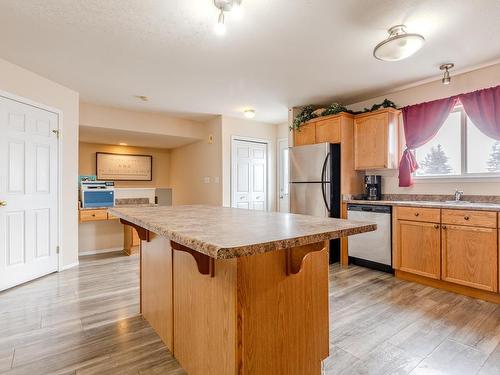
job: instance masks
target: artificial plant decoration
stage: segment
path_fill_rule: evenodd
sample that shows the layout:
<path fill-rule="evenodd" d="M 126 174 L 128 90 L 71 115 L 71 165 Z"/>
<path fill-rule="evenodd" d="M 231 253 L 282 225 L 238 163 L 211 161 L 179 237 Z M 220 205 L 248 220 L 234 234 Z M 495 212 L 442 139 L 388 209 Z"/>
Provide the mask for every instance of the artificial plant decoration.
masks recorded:
<path fill-rule="evenodd" d="M 369 112 L 378 110 L 381 108 L 397 108 L 394 102 L 391 101 L 387 99 L 383 99 L 385 100 L 382 103 L 378 104 L 374 104 L 370 109 L 366 108 L 365 108 L 363 112 Z"/>
<path fill-rule="evenodd" d="M 305 106 L 300 114 L 297 115 L 293 121 L 292 125 L 290 126 L 290 130 L 296 130 L 300 131 L 300 127 L 306 122 L 312 119 L 319 117 L 333 115 L 343 112 L 353 114 L 357 114 L 375 111 L 381 108 L 393 108 L 397 109 L 395 103 L 387 99 L 384 99 L 383 103 L 375 104 L 370 108 L 365 108 L 364 111 L 355 112 L 338 103 L 333 103 L 318 114 L 318 110 L 315 110 L 312 105 Z"/>
<path fill-rule="evenodd" d="M 349 110 L 344 106 L 338 103 L 332 103 L 331 105 L 326 108 L 325 109 L 322 114 L 322 116 L 326 116 L 333 115 L 343 112 L 351 113 L 353 112 Z"/>
<path fill-rule="evenodd" d="M 290 125 L 290 130 L 297 129 L 295 130 L 300 130 L 301 125 L 306 122 L 314 118 L 318 117 L 318 115 L 314 113 L 315 109 L 312 105 L 309 105 L 304 107 L 301 113 L 297 115 L 293 121 L 293 123 L 291 127 Z"/>

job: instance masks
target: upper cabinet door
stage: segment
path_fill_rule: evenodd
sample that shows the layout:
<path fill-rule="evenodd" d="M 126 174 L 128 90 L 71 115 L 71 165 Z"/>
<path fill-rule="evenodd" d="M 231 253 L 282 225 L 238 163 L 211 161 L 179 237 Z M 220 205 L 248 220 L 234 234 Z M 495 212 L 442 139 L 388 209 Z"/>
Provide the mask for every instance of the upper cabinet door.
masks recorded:
<path fill-rule="evenodd" d="M 398 138 L 397 133 L 399 111 L 391 109 L 386 109 L 378 111 L 359 115 L 354 119 L 354 131 L 355 169 L 360 170 L 379 169 L 394 168 L 397 166 L 398 146 Z"/>
<path fill-rule="evenodd" d="M 295 129 L 294 132 L 294 146 L 308 145 L 316 143 L 316 122 L 313 122 L 302 125 L 299 130 Z"/>
<path fill-rule="evenodd" d="M 324 120 L 316 122 L 316 143 L 326 143 L 324 142 L 333 143 L 341 143 L 341 118 L 339 117 Z"/>

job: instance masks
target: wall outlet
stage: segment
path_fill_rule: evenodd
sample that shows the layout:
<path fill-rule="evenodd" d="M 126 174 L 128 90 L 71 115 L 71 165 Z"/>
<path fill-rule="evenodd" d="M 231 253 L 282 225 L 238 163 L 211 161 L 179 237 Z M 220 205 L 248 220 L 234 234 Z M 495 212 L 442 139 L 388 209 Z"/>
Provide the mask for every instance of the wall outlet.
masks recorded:
<path fill-rule="evenodd" d="M 218 184 L 220 183 L 220 178 L 219 176 L 215 176 L 214 178 L 213 176 L 213 183 Z"/>
<path fill-rule="evenodd" d="M 205 184 L 209 184 L 210 182 L 210 178 L 209 176 L 205 176 L 203 179 L 203 181 Z"/>

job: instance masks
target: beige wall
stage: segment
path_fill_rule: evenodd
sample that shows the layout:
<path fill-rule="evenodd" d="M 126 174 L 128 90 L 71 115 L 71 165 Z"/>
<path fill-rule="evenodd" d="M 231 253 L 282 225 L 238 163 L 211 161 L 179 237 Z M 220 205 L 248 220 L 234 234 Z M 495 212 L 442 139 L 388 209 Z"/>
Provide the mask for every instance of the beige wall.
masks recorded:
<path fill-rule="evenodd" d="M 399 107 L 433 100 L 480 89 L 495 86 L 500 84 L 500 64 L 495 65 L 459 75 L 452 75 L 452 83 L 449 85 L 443 85 L 439 79 L 435 81 L 414 87 L 380 96 L 361 102 L 349 105 L 349 109 L 360 110 L 375 103 L 380 103 L 385 97 L 395 102 Z M 452 194 L 456 188 L 464 190 L 465 194 L 479 195 L 483 194 L 488 195 L 500 195 L 500 181 L 491 179 L 475 180 L 460 179 L 432 181 L 428 180 L 417 180 L 413 187 L 407 188 L 398 188 L 398 170 L 375 172 L 383 175 L 383 193 L 422 194 Z"/>
<path fill-rule="evenodd" d="M 176 148 L 171 150 L 170 159 L 170 184 L 173 190 L 173 205 L 192 204 L 201 204 L 222 205 L 222 117 L 219 116 L 204 124 L 204 129 L 203 140 L 184 146 Z M 213 136 L 213 142 L 209 144 L 209 136 Z M 209 183 L 205 183 L 204 178 L 209 177 Z"/>
<path fill-rule="evenodd" d="M 135 111 L 81 102 L 80 105 L 80 125 L 85 126 L 98 127 L 155 134 L 168 135 L 180 137 L 202 139 L 205 134 L 205 129 L 204 124 L 199 122 L 167 116 L 161 113 Z"/>
<path fill-rule="evenodd" d="M 166 149 L 160 149 L 140 147 L 109 145 L 79 142 L 79 175 L 96 175 L 96 152 L 103 152 L 127 154 L 152 155 L 153 161 L 152 181 L 115 181 L 115 187 L 170 187 L 169 181 L 170 173 L 170 151 Z"/>
<path fill-rule="evenodd" d="M 276 211 L 276 143 L 278 132 L 278 126 L 276 125 L 241 119 L 222 116 L 222 154 L 223 176 L 223 206 L 231 206 L 231 140 L 233 136 L 245 137 L 268 141 L 269 142 L 268 157 L 268 209 L 272 211 Z"/>
<path fill-rule="evenodd" d="M 78 155 L 77 151 L 78 145 L 79 94 L 76 92 L 22 68 L 4 60 L 0 59 L 0 90 L 7 92 L 62 111 L 62 132 L 61 136 L 62 158 L 61 162 L 62 184 L 62 196 L 61 241 L 60 245 L 61 253 L 61 262 L 60 266 L 64 268 L 74 264 L 78 261 L 78 223 L 76 206 L 78 187 L 77 179 L 78 173 Z"/>

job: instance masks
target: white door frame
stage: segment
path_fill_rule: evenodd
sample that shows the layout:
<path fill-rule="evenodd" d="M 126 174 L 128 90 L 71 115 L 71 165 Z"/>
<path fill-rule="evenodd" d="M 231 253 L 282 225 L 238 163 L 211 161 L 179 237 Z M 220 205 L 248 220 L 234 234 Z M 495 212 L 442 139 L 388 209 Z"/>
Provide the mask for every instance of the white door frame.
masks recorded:
<path fill-rule="evenodd" d="M 277 160 L 276 187 L 276 196 L 277 208 L 277 212 L 280 212 L 280 197 L 281 169 L 281 160 L 280 143 L 284 141 L 288 144 L 289 142 L 288 136 L 283 138 L 281 138 L 277 139 L 276 144 Z"/>
<path fill-rule="evenodd" d="M 61 162 L 63 154 L 62 133 L 63 135 L 63 112 L 60 110 L 28 99 L 2 90 L 0 90 L 0 96 L 11 100 L 47 111 L 56 114 L 58 117 L 58 129 L 59 131 L 57 143 L 58 148 L 57 157 L 58 190 L 57 199 L 58 208 L 57 209 L 57 245 L 59 249 L 57 258 L 58 262 L 58 272 L 60 272 L 64 269 L 62 265 L 62 250 L 61 252 L 62 234 L 62 188 L 63 184 L 62 179 L 62 164 Z"/>
<path fill-rule="evenodd" d="M 231 138 L 230 166 L 230 204 L 231 208 L 233 204 L 233 175 L 234 173 L 233 168 L 234 154 L 233 150 L 234 150 L 235 141 L 239 141 L 250 142 L 256 143 L 265 144 L 266 148 L 266 200 L 265 211 L 269 211 L 270 196 L 269 185 L 269 151 L 271 140 L 251 137 L 242 136 L 238 136 L 232 135 Z"/>

